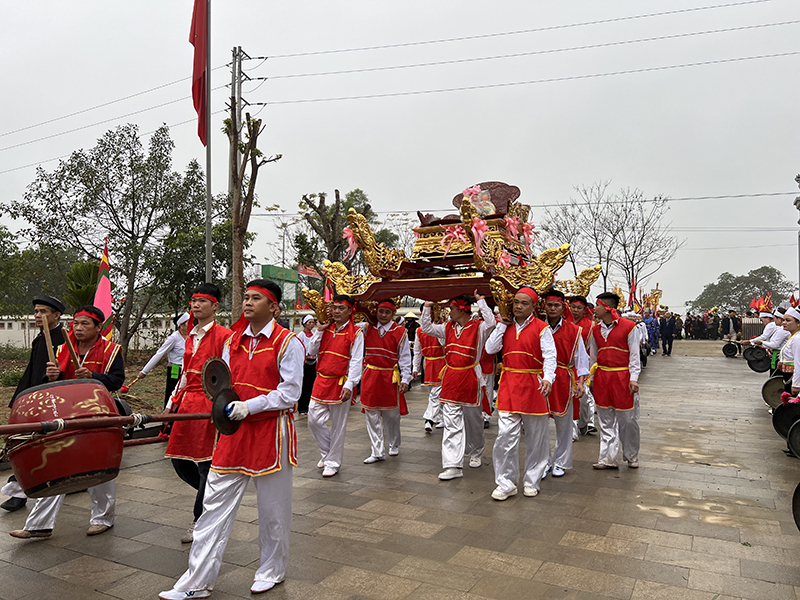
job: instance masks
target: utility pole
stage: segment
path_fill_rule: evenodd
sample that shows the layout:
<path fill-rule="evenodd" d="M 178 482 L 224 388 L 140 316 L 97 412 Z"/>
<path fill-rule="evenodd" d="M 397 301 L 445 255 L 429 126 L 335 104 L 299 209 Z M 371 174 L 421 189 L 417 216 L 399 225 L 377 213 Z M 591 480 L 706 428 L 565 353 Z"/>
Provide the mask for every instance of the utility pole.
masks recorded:
<path fill-rule="evenodd" d="M 212 281 L 212 212 L 211 189 L 211 93 L 211 80 L 211 0 L 207 0 L 206 5 L 206 94 L 206 178 L 206 199 L 205 256 L 205 279 L 208 284 Z"/>

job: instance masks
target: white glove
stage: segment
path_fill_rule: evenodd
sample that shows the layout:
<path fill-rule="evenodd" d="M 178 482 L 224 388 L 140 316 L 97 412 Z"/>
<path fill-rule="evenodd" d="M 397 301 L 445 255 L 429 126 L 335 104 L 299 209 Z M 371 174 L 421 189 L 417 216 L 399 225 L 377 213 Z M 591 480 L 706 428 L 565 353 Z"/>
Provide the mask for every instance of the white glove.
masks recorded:
<path fill-rule="evenodd" d="M 226 407 L 226 413 L 231 420 L 238 421 L 245 419 L 250 413 L 246 402 L 240 401 L 235 401 L 230 403 Z"/>

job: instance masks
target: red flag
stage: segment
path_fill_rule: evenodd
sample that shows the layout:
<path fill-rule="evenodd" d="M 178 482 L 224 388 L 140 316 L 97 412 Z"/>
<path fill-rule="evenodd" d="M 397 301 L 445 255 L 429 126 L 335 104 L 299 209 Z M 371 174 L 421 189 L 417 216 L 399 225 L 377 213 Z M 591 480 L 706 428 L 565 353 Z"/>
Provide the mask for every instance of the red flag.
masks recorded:
<path fill-rule="evenodd" d="M 636 303 L 636 289 L 635 276 L 632 277 L 632 282 L 629 297 L 629 306 L 635 307 Z"/>
<path fill-rule="evenodd" d="M 203 145 L 207 145 L 206 119 L 207 111 L 206 95 L 208 78 L 207 73 L 208 68 L 207 61 L 207 0 L 195 0 L 189 39 L 190 43 L 194 46 L 194 56 L 192 82 L 192 94 L 194 107 L 198 115 L 198 135 Z"/>
<path fill-rule="evenodd" d="M 106 319 L 103 325 L 101 335 L 110 341 L 113 333 L 113 313 L 111 291 L 109 275 L 109 261 L 107 243 L 106 239 L 98 276 L 98 282 L 94 302 L 94 306 L 102 311 Z"/>

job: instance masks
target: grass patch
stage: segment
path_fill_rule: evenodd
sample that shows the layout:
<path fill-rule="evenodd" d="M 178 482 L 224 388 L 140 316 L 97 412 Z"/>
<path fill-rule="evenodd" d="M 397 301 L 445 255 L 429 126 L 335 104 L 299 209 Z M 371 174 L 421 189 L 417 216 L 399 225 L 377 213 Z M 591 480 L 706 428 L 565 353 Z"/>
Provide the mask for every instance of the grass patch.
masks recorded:
<path fill-rule="evenodd" d="M 27 362 L 30 356 L 30 348 L 21 348 L 9 343 L 4 344 L 0 344 L 0 360 L 18 360 Z"/>
<path fill-rule="evenodd" d="M 0 372 L 0 387 L 16 387 L 19 383 L 24 373 L 24 369 L 18 368 L 12 368 Z"/>

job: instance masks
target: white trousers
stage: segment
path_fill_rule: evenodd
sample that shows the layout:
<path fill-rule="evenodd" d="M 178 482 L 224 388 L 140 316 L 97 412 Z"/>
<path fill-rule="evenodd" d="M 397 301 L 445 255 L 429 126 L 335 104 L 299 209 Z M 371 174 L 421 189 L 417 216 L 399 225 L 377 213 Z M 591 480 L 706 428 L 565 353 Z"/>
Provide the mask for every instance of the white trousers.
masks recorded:
<path fill-rule="evenodd" d="M 438 401 L 441 393 L 441 384 L 433 386 L 430 386 L 428 404 L 425 412 L 422 419 L 438 424 L 442 421 L 442 404 Z"/>
<path fill-rule="evenodd" d="M 531 415 L 515 413 L 499 412 L 497 437 L 493 449 L 493 463 L 496 484 L 503 492 L 510 492 L 516 488 L 519 480 L 519 445 L 523 425 L 525 438 L 525 456 L 523 486 L 539 489 L 541 478 L 548 466 L 550 449 L 549 440 L 549 415 Z"/>
<path fill-rule="evenodd" d="M 311 400 L 308 415 L 308 429 L 317 442 L 319 451 L 325 466 L 337 469 L 341 466 L 345 441 L 346 425 L 350 407 L 350 400 L 337 404 L 324 404 Z M 330 430 L 327 425 L 328 418 L 331 423 Z"/>
<path fill-rule="evenodd" d="M 554 416 L 553 419 L 555 423 L 556 433 L 556 440 L 550 464 L 566 469 L 572 469 L 572 451 L 574 423 L 572 417 L 572 404 L 573 400 L 571 399 L 568 406 L 567 412 L 562 416 Z"/>
<path fill-rule="evenodd" d="M 580 399 L 579 422 L 578 424 L 580 428 L 590 425 L 594 426 L 594 422 L 595 404 L 593 396 L 588 386 L 586 386 L 584 395 Z"/>
<path fill-rule="evenodd" d="M 494 408 L 495 392 L 494 388 L 495 378 L 495 373 L 493 372 L 491 373 L 482 375 L 489 406 L 492 410 Z M 486 421 L 490 420 L 491 413 L 488 414 L 484 412 L 483 414 Z"/>
<path fill-rule="evenodd" d="M 465 453 L 472 457 L 481 457 L 485 446 L 482 412 L 481 406 L 464 406 L 447 403 L 442 403 L 442 408 L 444 428 L 442 440 L 442 462 L 443 468 L 462 468 Z"/>
<path fill-rule="evenodd" d="M 395 449 L 399 448 L 401 442 L 400 427 L 400 408 L 389 410 L 365 410 L 366 426 L 371 445 L 371 456 L 378 458 L 385 458 L 384 439 L 384 432 L 390 449 Z"/>
<path fill-rule="evenodd" d="M 260 556 L 260 565 L 255 574 L 255 581 L 280 582 L 284 580 L 288 561 L 290 531 L 291 527 L 292 467 L 288 460 L 288 444 L 283 443 L 281 461 L 282 469 L 271 474 L 255 477 L 237 473 L 221 474 L 214 471 L 209 472 L 204 495 L 203 513 L 197 522 L 193 535 L 187 570 L 175 584 L 174 589 L 178 591 L 211 590 L 218 575 L 224 552 L 242 499 L 251 478 L 255 485 L 257 497 Z M 285 415 L 282 422 L 284 440 L 288 440 Z"/>
<path fill-rule="evenodd" d="M 619 451 L 622 450 L 622 459 L 629 462 L 638 461 L 638 455 L 640 444 L 640 431 L 638 422 L 639 416 L 639 393 L 634 395 L 634 409 L 627 411 L 622 411 L 611 408 L 597 407 L 597 411 L 600 428 L 600 442 L 599 463 L 611 466 L 618 466 Z"/>
<path fill-rule="evenodd" d="M 109 527 L 114 524 L 115 506 L 116 479 L 87 489 L 91 500 L 91 508 L 90 525 L 104 525 Z M 24 529 L 29 531 L 47 529 L 53 529 L 61 506 L 66 495 L 59 495 L 37 499 L 25 522 Z"/>
<path fill-rule="evenodd" d="M 0 493 L 4 495 L 9 496 L 15 498 L 26 499 L 27 497 L 17 481 L 13 480 L 14 481 L 9 481 L 0 489 Z"/>

